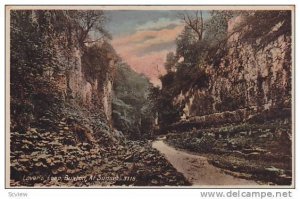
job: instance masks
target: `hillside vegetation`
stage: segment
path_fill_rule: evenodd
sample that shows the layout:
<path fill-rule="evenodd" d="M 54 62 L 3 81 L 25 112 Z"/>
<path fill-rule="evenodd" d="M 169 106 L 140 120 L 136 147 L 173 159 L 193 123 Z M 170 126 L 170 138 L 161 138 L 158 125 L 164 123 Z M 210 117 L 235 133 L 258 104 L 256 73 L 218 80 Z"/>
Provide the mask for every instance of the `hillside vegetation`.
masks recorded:
<path fill-rule="evenodd" d="M 167 57 L 165 65 L 167 74 L 161 77 L 162 89 L 156 88 L 151 93 L 158 115 L 161 134 L 171 133 L 167 138 L 167 142 L 173 146 L 208 155 L 211 159 L 211 163 L 232 172 L 241 172 L 250 178 L 277 184 L 290 184 L 292 172 L 292 144 L 291 77 L 292 66 L 291 55 L 291 11 L 212 11 L 210 19 L 203 21 L 202 12 L 198 11 L 193 14 L 181 14 L 182 20 L 185 24 L 184 30 L 177 38 L 177 45 L 176 52 L 170 52 Z"/>
<path fill-rule="evenodd" d="M 145 78 L 135 73 L 127 66 L 122 66 L 119 58 L 110 43 L 111 37 L 105 29 L 106 17 L 103 11 L 47 10 L 10 10 L 10 17 L 10 116 L 10 173 L 10 186 L 43 187 L 54 186 L 67 187 L 136 185 L 134 186 L 190 185 L 182 174 L 177 172 L 169 162 L 156 150 L 151 148 L 151 143 L 144 141 L 135 142 L 127 139 L 118 131 L 114 129 L 112 125 L 119 127 L 125 134 L 134 132 L 141 137 L 140 129 L 143 124 L 138 122 L 142 117 L 139 109 L 144 107 L 146 96 L 144 92 L 150 84 Z M 112 121 L 112 104 L 114 100 L 114 116 Z M 117 95 L 113 99 L 113 89 Z"/>

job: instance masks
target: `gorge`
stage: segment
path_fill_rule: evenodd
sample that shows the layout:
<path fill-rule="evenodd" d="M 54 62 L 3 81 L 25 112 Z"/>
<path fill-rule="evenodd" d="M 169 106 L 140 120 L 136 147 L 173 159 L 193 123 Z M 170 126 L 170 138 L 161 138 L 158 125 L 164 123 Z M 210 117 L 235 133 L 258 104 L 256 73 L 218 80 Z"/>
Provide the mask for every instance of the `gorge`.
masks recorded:
<path fill-rule="evenodd" d="M 17 10 L 12 9 L 10 13 L 10 102 L 9 106 L 10 120 L 9 144 L 10 150 L 9 187 L 27 186 L 41 187 L 56 186 L 64 187 L 149 186 L 173 186 L 236 185 L 242 182 L 246 185 L 292 185 L 293 167 L 293 105 L 292 80 L 293 75 L 292 42 L 293 38 L 292 19 L 293 10 L 243 10 L 193 11 L 178 14 L 179 19 L 167 25 L 165 32 L 181 30 L 174 41 L 175 50 L 167 53 L 164 63 L 164 72 L 157 67 L 142 73 L 128 63 L 124 57 L 116 49 L 121 49 L 104 25 L 109 21 L 106 10 Z M 184 157 L 192 157 L 197 161 L 204 158 L 207 171 L 214 171 L 225 180 L 221 183 L 210 181 L 192 180 L 179 170 L 173 157 L 176 153 L 181 154 L 180 164 L 184 164 Z M 159 26 L 147 32 L 140 28 L 137 32 L 139 41 L 133 44 L 138 46 L 153 40 L 166 40 L 168 35 L 153 36 L 162 30 Z M 155 43 L 153 47 L 147 47 L 141 55 L 161 50 L 162 46 Z M 205 171 L 198 171 L 197 163 L 186 163 L 199 178 Z M 157 70 L 156 80 L 162 84 L 154 85 L 153 70 Z M 161 24 L 166 23 L 167 19 L 160 19 Z M 167 151 L 167 156 L 159 147 Z M 149 67 L 148 62 L 144 67 Z"/>

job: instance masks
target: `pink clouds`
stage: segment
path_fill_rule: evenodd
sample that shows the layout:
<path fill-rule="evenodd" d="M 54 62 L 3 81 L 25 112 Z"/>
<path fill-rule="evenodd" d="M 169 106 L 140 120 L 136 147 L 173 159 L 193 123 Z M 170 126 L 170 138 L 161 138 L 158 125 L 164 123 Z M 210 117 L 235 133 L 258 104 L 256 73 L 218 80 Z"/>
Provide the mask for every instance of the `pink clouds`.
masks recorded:
<path fill-rule="evenodd" d="M 128 63 L 136 72 L 145 74 L 150 80 L 154 85 L 160 85 L 159 75 L 165 74 L 164 64 L 166 55 L 169 51 L 175 51 L 175 40 L 178 35 L 183 30 L 183 26 L 176 26 L 172 29 L 163 29 L 155 31 L 151 30 L 146 31 L 146 30 L 136 32 L 133 34 L 128 36 L 120 37 L 113 39 L 112 44 L 124 61 Z"/>

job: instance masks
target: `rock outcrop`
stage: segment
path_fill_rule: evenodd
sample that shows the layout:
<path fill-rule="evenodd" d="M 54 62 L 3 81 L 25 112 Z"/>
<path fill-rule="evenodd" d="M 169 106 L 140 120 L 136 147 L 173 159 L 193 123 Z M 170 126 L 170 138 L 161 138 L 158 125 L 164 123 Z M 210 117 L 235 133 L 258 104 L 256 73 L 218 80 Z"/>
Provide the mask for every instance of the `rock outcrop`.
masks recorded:
<path fill-rule="evenodd" d="M 232 33 L 232 26 L 240 21 L 235 19 L 229 22 L 228 35 L 230 36 L 227 42 L 227 48 L 225 54 L 217 65 L 215 64 L 207 65 L 205 70 L 209 77 L 209 84 L 208 88 L 196 89 L 190 89 L 186 92 L 183 92 L 174 99 L 174 104 L 184 107 L 182 116 L 182 120 L 193 120 L 192 118 L 214 114 L 216 116 L 220 117 L 219 113 L 231 111 L 237 112 L 237 114 L 226 114 L 235 117 L 240 117 L 241 121 L 249 119 L 255 115 L 270 110 L 287 109 L 291 108 L 291 79 L 292 75 L 291 48 L 291 37 L 283 33 L 275 38 L 273 41 L 263 46 L 251 44 L 241 41 L 240 36 L 241 32 Z M 256 43 L 259 44 L 261 38 L 256 38 Z M 291 112 L 288 117 L 291 118 Z M 228 120 L 227 116 L 223 118 Z"/>
<path fill-rule="evenodd" d="M 84 67 L 87 67 L 82 62 L 81 58 L 83 54 L 82 50 L 79 50 L 79 48 L 74 48 L 71 52 L 71 56 L 65 57 L 60 55 L 60 72 L 53 74 L 53 78 L 56 83 L 58 88 L 60 88 L 60 92 L 65 100 L 72 103 L 73 102 L 78 103 L 91 110 L 95 108 L 95 107 L 102 111 L 106 115 L 106 119 L 111 122 L 111 118 L 112 110 L 111 106 L 112 102 L 112 93 L 113 75 L 112 70 L 113 72 L 116 59 L 117 58 L 113 56 L 109 57 L 109 62 L 108 67 L 110 71 L 105 74 L 95 78 L 90 78 L 84 71 Z"/>

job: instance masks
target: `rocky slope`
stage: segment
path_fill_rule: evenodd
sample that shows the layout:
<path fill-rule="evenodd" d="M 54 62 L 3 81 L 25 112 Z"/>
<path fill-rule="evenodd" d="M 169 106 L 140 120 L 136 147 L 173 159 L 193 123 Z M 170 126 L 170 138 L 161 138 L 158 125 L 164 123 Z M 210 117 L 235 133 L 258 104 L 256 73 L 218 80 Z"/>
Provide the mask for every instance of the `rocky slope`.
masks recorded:
<path fill-rule="evenodd" d="M 88 110 L 84 111 L 81 107 L 67 106 L 63 109 L 61 114 L 54 115 L 50 112 L 46 112 L 39 122 L 43 127 L 38 126 L 28 129 L 25 133 L 15 132 L 11 132 L 11 186 L 34 186 L 39 187 L 58 186 L 62 187 L 87 186 L 119 186 L 123 185 L 142 186 L 162 186 L 189 185 L 185 178 L 172 167 L 156 150 L 152 149 L 150 143 L 146 142 L 138 142 L 128 141 L 112 132 L 109 126 L 103 122 L 105 118 L 98 114 L 90 114 Z"/>

